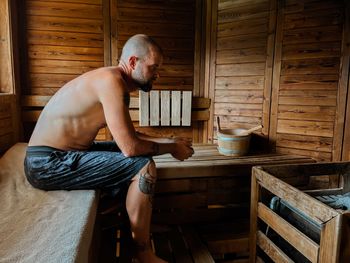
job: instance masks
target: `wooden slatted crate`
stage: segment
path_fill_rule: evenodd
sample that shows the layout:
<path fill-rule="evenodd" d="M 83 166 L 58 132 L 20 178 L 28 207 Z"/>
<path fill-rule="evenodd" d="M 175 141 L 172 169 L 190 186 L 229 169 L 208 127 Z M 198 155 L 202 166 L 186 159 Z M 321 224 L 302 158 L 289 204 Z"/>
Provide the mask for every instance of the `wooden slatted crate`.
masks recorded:
<path fill-rule="evenodd" d="M 277 262 L 314 262 L 327 263 L 338 262 L 348 262 L 350 255 L 350 243 L 349 239 L 350 227 L 350 210 L 348 206 L 341 207 L 337 209 L 330 206 L 329 201 L 326 205 L 326 199 L 337 197 L 348 198 L 343 195 L 350 192 L 350 162 L 328 163 L 304 164 L 254 167 L 252 175 L 251 197 L 250 262 L 256 262 L 260 259 Z M 331 188 L 327 185 L 325 189 L 315 189 L 312 182 L 319 177 L 328 177 L 331 183 L 333 177 L 339 180 L 341 187 Z M 282 213 L 281 209 L 275 209 L 271 201 L 277 197 L 289 210 Z M 304 183 L 297 185 L 296 181 Z"/>

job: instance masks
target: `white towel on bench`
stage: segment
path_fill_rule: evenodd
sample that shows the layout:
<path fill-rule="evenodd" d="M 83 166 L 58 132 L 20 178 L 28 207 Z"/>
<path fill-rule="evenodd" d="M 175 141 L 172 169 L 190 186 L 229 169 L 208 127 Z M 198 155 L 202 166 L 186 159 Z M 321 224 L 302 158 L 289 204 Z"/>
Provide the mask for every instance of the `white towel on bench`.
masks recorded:
<path fill-rule="evenodd" d="M 44 191 L 33 188 L 27 181 L 24 174 L 23 166 L 26 144 L 18 143 L 9 150 L 0 160 L 0 263 L 16 262 L 25 263 L 88 262 L 89 249 L 91 241 L 97 206 L 96 192 L 91 190 L 69 191 Z"/>

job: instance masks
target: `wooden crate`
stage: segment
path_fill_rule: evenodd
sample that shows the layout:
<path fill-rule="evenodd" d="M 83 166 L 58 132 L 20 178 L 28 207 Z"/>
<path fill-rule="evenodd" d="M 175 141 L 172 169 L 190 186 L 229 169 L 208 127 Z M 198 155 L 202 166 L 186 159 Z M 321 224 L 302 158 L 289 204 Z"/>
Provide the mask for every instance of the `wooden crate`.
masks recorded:
<path fill-rule="evenodd" d="M 301 262 L 293 257 L 282 243 L 286 240 L 287 245 L 299 252 L 310 262 L 321 262 L 325 263 L 340 262 L 349 262 L 350 254 L 350 210 L 334 209 L 319 200 L 320 196 L 341 195 L 350 192 L 350 163 L 345 161 L 340 163 L 327 163 L 266 166 L 254 167 L 252 172 L 251 201 L 250 246 L 250 262 L 266 261 L 283 262 Z M 300 228 L 300 222 L 292 222 L 268 207 L 272 196 L 276 196 L 295 211 L 301 217 L 306 218 L 310 224 L 316 225 L 319 230 L 319 242 L 310 236 L 308 227 Z M 314 189 L 314 179 L 328 177 L 330 182 L 339 181 L 339 187 L 335 187 L 323 189 Z M 271 229 L 283 242 L 279 243 L 272 241 Z"/>

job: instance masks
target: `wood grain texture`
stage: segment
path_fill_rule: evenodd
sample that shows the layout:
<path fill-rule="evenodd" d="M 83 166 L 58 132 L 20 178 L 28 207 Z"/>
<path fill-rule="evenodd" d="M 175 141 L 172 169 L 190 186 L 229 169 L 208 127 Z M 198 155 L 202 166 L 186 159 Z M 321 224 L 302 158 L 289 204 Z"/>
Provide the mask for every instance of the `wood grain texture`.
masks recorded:
<path fill-rule="evenodd" d="M 276 13 L 276 1 L 260 0 L 262 1 L 218 1 L 218 8 L 216 25 L 217 31 L 215 42 L 216 54 L 214 97 L 214 115 L 229 120 L 233 120 L 245 117 L 245 121 L 239 121 L 249 123 L 264 122 L 265 129 L 263 133 L 268 135 L 271 85 Z M 213 123 L 214 128 L 217 126 Z"/>
<path fill-rule="evenodd" d="M 305 256 L 308 259 L 312 262 L 317 262 L 318 258 L 319 246 L 313 241 L 311 239 L 295 228 L 289 223 L 275 213 L 262 203 L 258 202 L 258 217 L 262 219 L 266 223 L 280 235 L 289 243 Z"/>
<path fill-rule="evenodd" d="M 344 44 L 342 34 L 344 23 L 344 3 L 325 0 L 313 1 L 296 1 L 290 0 L 281 4 L 278 10 L 278 16 L 275 51 L 275 68 L 272 94 L 270 140 L 272 145 L 276 144 L 279 152 L 300 154 L 312 156 L 320 160 L 330 160 L 334 158 L 339 159 L 343 128 L 340 127 L 344 117 L 344 80 L 347 76 L 343 77 L 343 84 L 339 85 L 341 69 L 346 74 L 343 68 L 344 58 L 343 54 Z M 308 147 L 317 141 L 322 142 L 328 137 L 327 149 L 319 146 L 315 149 Z M 303 134 L 313 139 L 309 146 L 299 140 Z M 333 150 L 329 153 L 329 143 L 332 138 L 331 145 Z M 288 140 L 283 140 L 284 136 L 288 136 Z M 291 138 L 295 135 L 295 141 Z M 278 142 L 279 138 L 283 141 Z"/>
<path fill-rule="evenodd" d="M 350 142 L 349 138 L 350 122 L 350 108 L 349 104 L 350 92 L 350 76 L 349 72 L 350 68 L 350 5 L 348 1 L 346 2 L 345 17 L 345 21 L 343 29 L 342 54 L 340 69 L 340 71 L 338 97 L 337 109 L 338 113 L 336 120 L 335 127 L 335 140 L 333 150 L 333 159 L 338 161 L 341 160 L 350 160 Z M 344 108 L 345 104 L 345 98 L 347 92 L 347 97 L 346 108 Z M 342 152 L 340 152 L 340 148 L 342 148 Z"/>

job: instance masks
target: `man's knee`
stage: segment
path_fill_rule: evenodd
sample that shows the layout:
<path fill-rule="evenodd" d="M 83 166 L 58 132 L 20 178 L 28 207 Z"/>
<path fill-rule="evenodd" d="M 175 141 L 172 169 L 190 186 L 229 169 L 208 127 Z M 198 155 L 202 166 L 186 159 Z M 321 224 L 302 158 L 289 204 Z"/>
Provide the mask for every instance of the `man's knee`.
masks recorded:
<path fill-rule="evenodd" d="M 157 178 L 156 173 L 156 168 L 155 164 L 153 160 L 152 160 L 146 164 L 144 168 L 140 171 L 138 180 L 139 184 L 138 183 L 140 191 L 145 194 L 152 195 L 154 194 L 155 186 Z"/>

